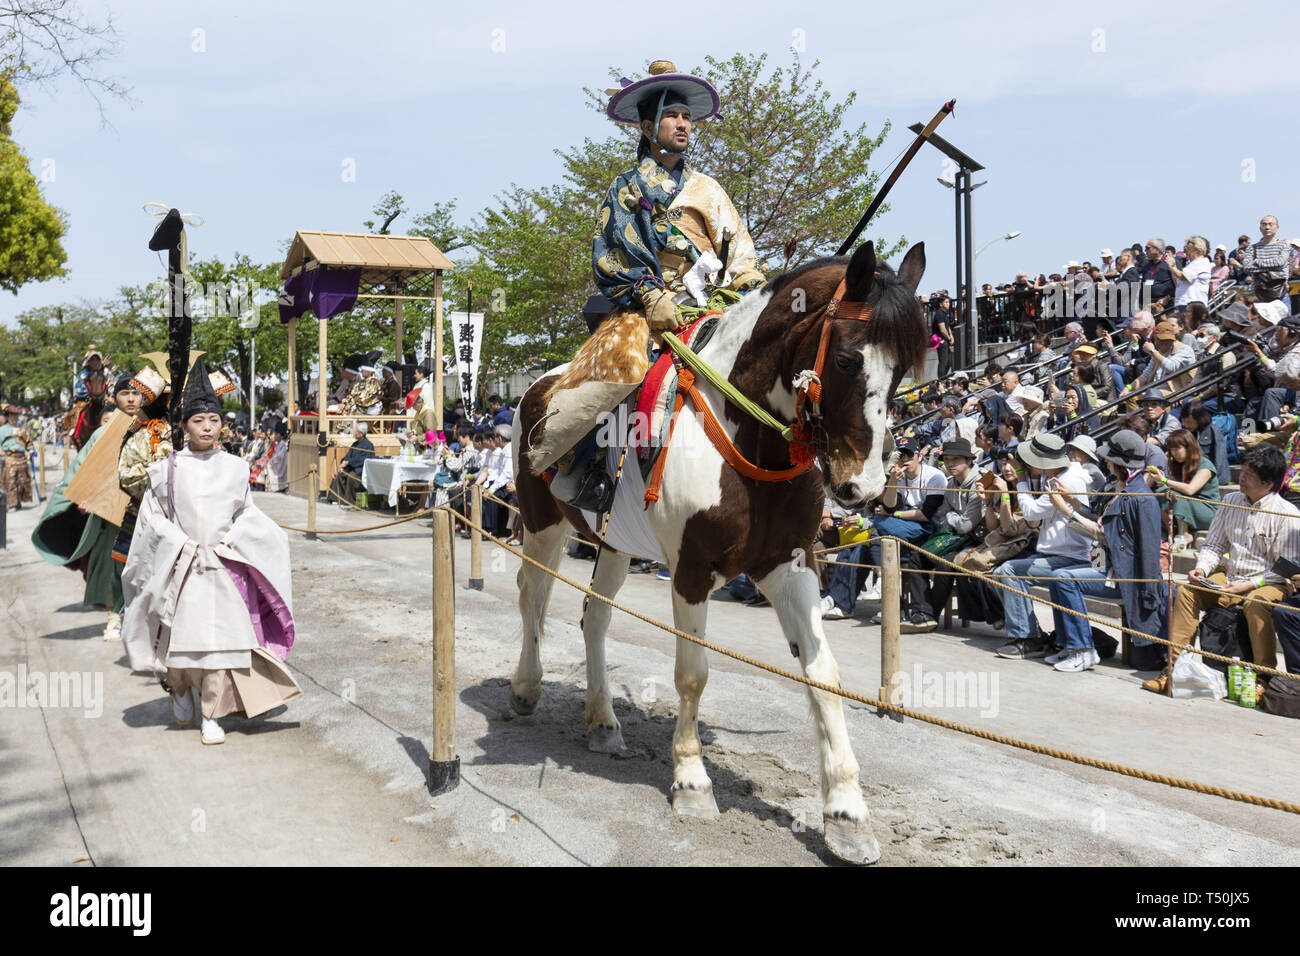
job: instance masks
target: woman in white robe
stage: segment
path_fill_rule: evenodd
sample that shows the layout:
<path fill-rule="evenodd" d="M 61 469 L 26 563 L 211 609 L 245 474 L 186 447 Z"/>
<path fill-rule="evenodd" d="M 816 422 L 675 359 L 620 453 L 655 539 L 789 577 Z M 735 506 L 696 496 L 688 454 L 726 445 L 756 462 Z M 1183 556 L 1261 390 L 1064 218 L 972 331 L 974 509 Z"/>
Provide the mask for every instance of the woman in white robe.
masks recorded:
<path fill-rule="evenodd" d="M 195 382 L 209 383 L 201 361 L 189 373 L 183 410 L 188 446 L 148 468 L 148 482 L 122 581 L 126 607 L 122 635 L 133 670 L 150 670 L 165 676 L 177 722 L 186 725 L 200 710 L 202 743 L 215 745 L 225 739 L 217 718 L 233 714 L 253 717 L 300 695 L 300 690 L 283 664 L 294 637 L 288 536 L 252 503 L 247 463 L 219 448 L 220 407 L 215 395 L 205 396 Z"/>

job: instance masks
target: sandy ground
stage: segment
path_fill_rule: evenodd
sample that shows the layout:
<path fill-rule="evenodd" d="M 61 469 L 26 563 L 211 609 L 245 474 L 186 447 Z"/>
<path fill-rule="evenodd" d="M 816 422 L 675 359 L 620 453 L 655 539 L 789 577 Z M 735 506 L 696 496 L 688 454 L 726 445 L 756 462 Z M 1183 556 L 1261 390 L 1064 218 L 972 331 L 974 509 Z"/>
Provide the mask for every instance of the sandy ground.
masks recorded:
<path fill-rule="evenodd" d="M 819 864 L 833 862 L 823 847 L 811 719 L 803 688 L 716 656 L 702 707 L 704 754 L 722 814 L 716 822 L 676 818 L 669 807 L 670 742 L 676 706 L 671 636 L 616 613 L 606 654 L 628 751 L 616 757 L 586 751 L 580 596 L 557 585 L 543 651 L 545 691 L 536 714 L 518 718 L 505 702 L 520 638 L 514 579 L 518 560 L 487 549 L 484 592 L 466 590 L 468 545 L 457 542 L 457 741 L 463 780 L 457 791 L 431 799 L 423 785 L 431 727 L 430 533 L 427 518 L 370 534 L 309 541 L 291 534 L 298 641 L 289 660 L 305 696 L 261 719 L 228 721 L 225 745 L 201 747 L 196 729 L 176 727 L 157 683 L 127 671 L 121 646 L 100 641 L 104 613 L 80 606 L 80 577 L 40 562 L 27 541 L 37 512 L 10 514 L 8 549 L 0 552 L 0 672 L 84 672 L 102 679 L 102 715 L 88 716 L 84 707 L 13 707 L 0 722 L 0 862 L 23 864 Z M 1075 766 L 848 704 L 848 723 L 886 866 L 985 864 L 1295 864 L 1300 862 L 1300 821 L 1296 817 Z M 904 671 L 972 675 L 990 694 L 978 704 L 948 698 L 917 707 L 955 720 L 1117 762 L 1281 799 L 1300 798 L 1300 724 L 1218 702 L 1166 700 L 1140 691 L 1136 674 L 1114 661 L 1078 676 L 1056 673 L 1040 662 L 1007 662 L 993 656 L 997 634 L 976 627 L 903 638 Z M 745 608 L 716 595 L 709 615 L 711 639 L 783 667 L 794 665 L 771 610 Z M 876 605 L 864 604 L 857 620 L 826 625 L 847 686 L 869 694 L 879 685 L 879 630 L 864 623 Z M 670 616 L 666 581 L 633 575 L 621 596 L 628 604 L 663 620 Z M 303 524 L 306 505 L 295 498 L 258 494 L 259 504 L 284 524 Z M 372 525 L 382 517 L 321 507 L 322 527 Z M 585 582 L 591 563 L 566 560 L 568 574 Z"/>

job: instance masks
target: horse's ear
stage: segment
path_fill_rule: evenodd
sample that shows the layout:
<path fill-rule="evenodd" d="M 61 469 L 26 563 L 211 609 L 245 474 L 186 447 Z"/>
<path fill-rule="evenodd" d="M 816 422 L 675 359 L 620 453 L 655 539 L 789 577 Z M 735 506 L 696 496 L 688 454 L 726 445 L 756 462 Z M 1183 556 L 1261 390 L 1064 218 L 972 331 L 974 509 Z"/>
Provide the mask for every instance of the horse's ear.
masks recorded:
<path fill-rule="evenodd" d="M 925 261 L 924 242 L 917 242 L 905 255 L 898 274 L 904 283 L 909 287 L 912 292 L 916 291 L 925 269 Z"/>
<path fill-rule="evenodd" d="M 846 276 L 846 289 L 844 302 L 865 302 L 873 284 L 876 267 L 876 259 L 873 241 L 869 240 L 857 248 L 850 261 Z"/>

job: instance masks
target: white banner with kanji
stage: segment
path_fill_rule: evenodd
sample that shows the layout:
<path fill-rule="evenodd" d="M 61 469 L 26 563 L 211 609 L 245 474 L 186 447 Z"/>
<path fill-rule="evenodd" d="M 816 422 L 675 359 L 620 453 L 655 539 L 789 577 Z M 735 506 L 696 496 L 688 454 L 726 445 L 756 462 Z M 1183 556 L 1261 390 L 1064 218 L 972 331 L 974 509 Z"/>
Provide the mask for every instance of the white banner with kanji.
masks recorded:
<path fill-rule="evenodd" d="M 485 313 L 453 312 L 448 314 L 453 337 L 453 360 L 459 386 L 459 393 L 469 411 L 475 407 Z"/>

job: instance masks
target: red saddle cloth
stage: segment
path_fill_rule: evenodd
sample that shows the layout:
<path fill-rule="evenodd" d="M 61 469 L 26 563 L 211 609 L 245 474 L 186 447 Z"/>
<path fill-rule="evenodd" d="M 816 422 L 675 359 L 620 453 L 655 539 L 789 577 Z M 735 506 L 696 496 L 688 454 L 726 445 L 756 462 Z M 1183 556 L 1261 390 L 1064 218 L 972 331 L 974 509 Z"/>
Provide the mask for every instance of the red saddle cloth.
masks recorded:
<path fill-rule="evenodd" d="M 659 357 L 646 374 L 637 396 L 635 407 L 638 422 L 644 422 L 645 426 L 630 429 L 632 440 L 630 446 L 643 464 L 651 462 L 661 449 L 667 430 L 677 383 L 677 371 L 672 350 L 665 346 Z M 709 313 L 675 332 L 676 337 L 686 345 L 691 345 L 705 326 L 715 321 L 721 313 Z"/>

